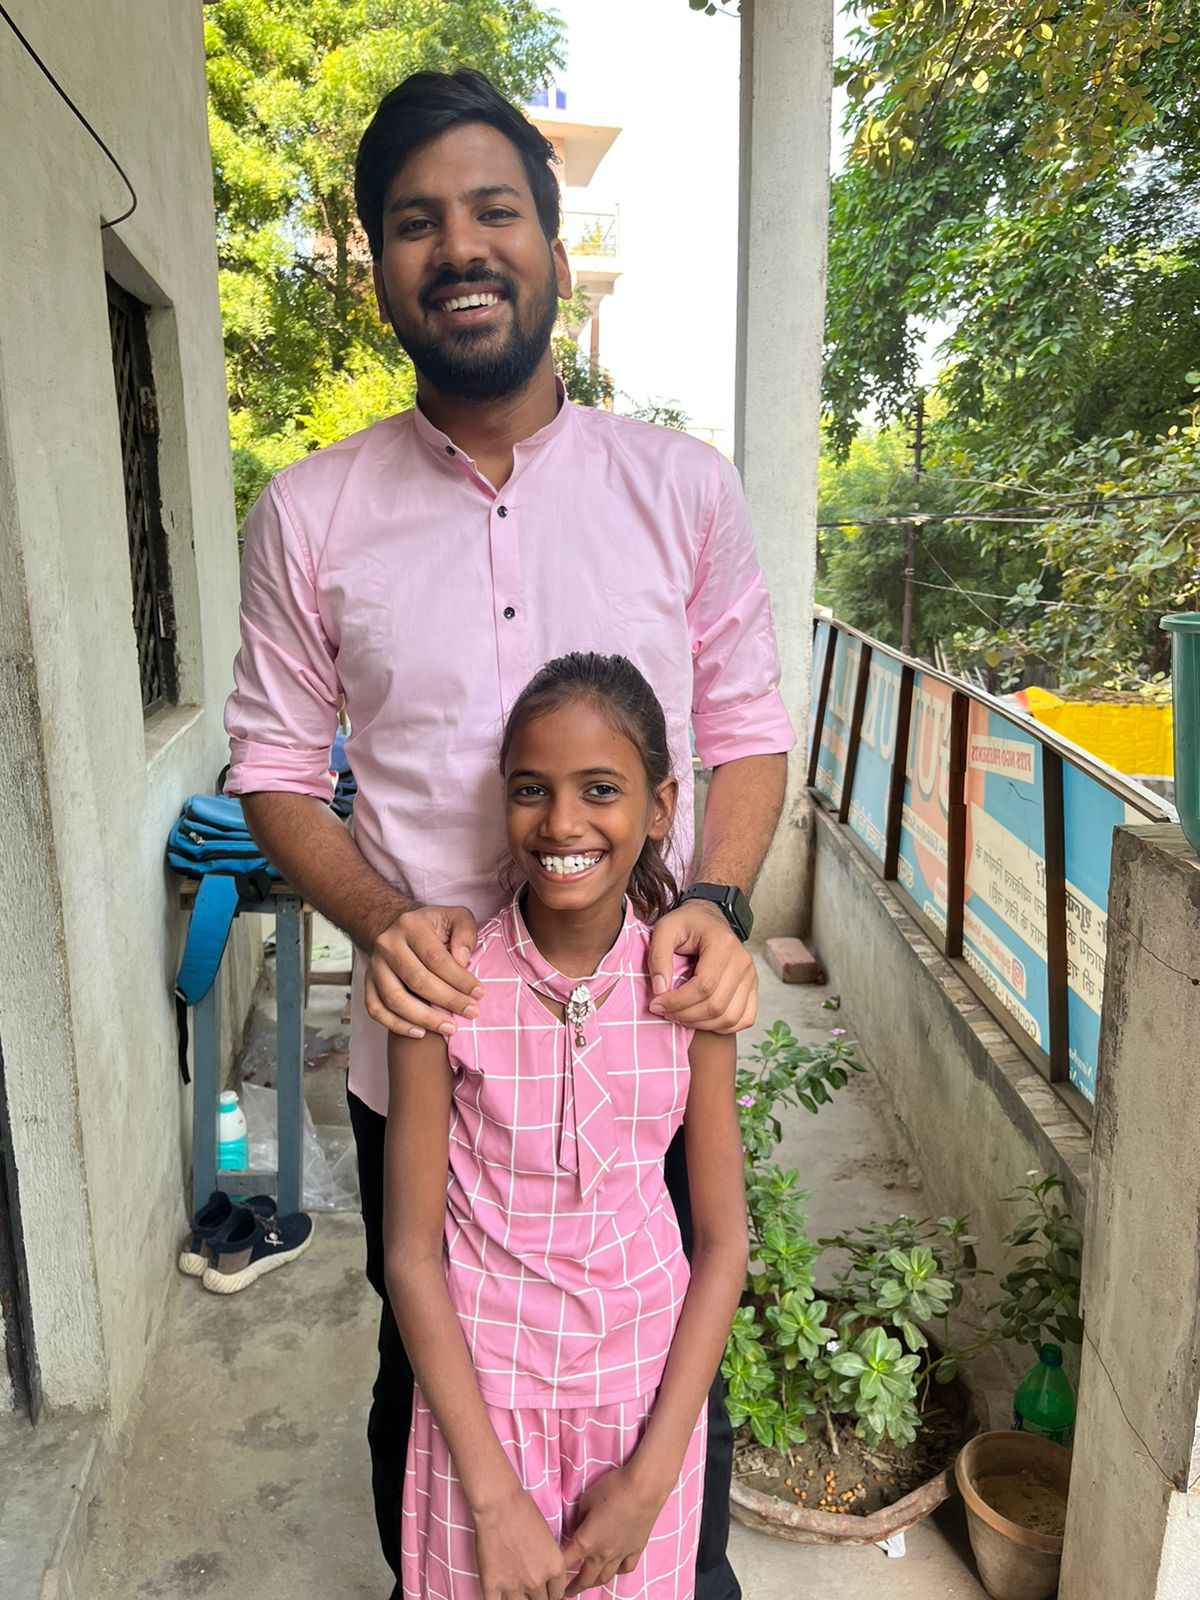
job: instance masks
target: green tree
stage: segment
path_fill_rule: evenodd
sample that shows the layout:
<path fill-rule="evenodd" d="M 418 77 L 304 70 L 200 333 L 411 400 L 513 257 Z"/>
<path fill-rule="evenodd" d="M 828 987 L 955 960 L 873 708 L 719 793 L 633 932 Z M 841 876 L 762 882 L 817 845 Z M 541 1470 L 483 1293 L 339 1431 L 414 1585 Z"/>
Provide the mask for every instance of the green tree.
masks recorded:
<path fill-rule="evenodd" d="M 1020 663 L 1031 658 L 1050 666 L 1066 690 L 1114 690 L 1165 693 L 1170 661 L 1169 641 L 1157 624 L 1165 612 L 1200 608 L 1200 403 L 1159 435 L 1150 437 L 1131 431 L 1116 439 L 1096 438 L 1071 451 L 1027 488 L 1052 514 L 1037 524 L 1038 574 L 1004 602 L 984 601 L 996 618 L 992 624 L 959 629 L 953 642 L 961 657 L 988 665 L 1007 662 L 1007 677 L 1017 681 Z M 1024 543 L 1024 529 L 1016 525 L 1014 543 Z"/>
<path fill-rule="evenodd" d="M 837 71 L 849 90 L 853 159 L 833 182 L 824 398 L 831 450 L 843 458 L 868 417 L 885 424 L 908 413 L 930 324 L 947 327 L 929 444 L 961 507 L 1030 506 L 1028 518 L 956 524 L 955 540 L 971 552 L 964 572 L 942 558 L 961 586 L 985 592 L 953 601 L 974 620 L 954 630 L 979 658 L 1019 678 L 1024 663 L 1037 658 L 1067 685 L 1142 680 L 1161 666 L 1157 616 L 1180 595 L 1193 593 L 1197 561 L 1186 501 L 1098 502 L 1044 519 L 1040 512 L 1110 482 L 1132 494 L 1190 487 L 1196 482 L 1183 410 L 1190 405 L 1200 350 L 1200 44 L 1191 0 L 1154 0 L 1136 8 L 1119 0 L 908 0 L 876 10 L 851 0 L 862 20 Z"/>
<path fill-rule="evenodd" d="M 382 94 L 415 70 L 477 66 L 512 100 L 524 100 L 561 61 L 562 23 L 529 0 L 222 0 L 205 8 L 205 29 L 222 313 L 224 324 L 239 517 L 273 471 L 302 454 L 409 404 L 415 391 L 412 368 L 376 317 L 367 246 L 358 229 L 353 202 L 353 161 L 359 138 Z"/>
<path fill-rule="evenodd" d="M 1038 192 L 1052 204 L 1123 160 L 1130 140 L 1158 124 L 1163 110 L 1153 81 L 1160 53 L 1179 42 L 1193 12 L 1188 0 L 969 0 L 899 0 L 890 6 L 854 6 L 866 12 L 869 35 L 863 32 L 841 74 L 856 114 L 855 159 L 872 167 L 892 172 L 912 154 L 931 105 L 986 97 L 996 87 L 1020 107 L 1020 121 L 1005 129 L 1006 139 L 1018 134 L 1020 155 L 1038 170 Z"/>
<path fill-rule="evenodd" d="M 816 599 L 842 619 L 893 645 L 900 645 L 908 530 L 905 523 L 881 520 L 951 511 L 962 499 L 962 487 L 934 449 L 920 478 L 914 479 L 910 432 L 896 423 L 887 427 L 865 426 L 851 442 L 843 458 L 824 441 L 818 468 L 818 567 Z M 958 522 L 918 522 L 915 563 L 913 651 L 924 656 L 969 627 L 975 617 L 969 599 L 953 588 L 956 583 L 969 589 L 980 584 L 981 552 L 969 528 Z M 1014 563 L 989 559 L 989 588 L 1012 580 Z"/>
<path fill-rule="evenodd" d="M 868 405 L 885 421 L 909 408 L 922 338 L 932 321 L 951 325 L 942 389 L 947 425 L 968 430 L 976 450 L 1000 442 L 1007 458 L 1050 461 L 1093 433 L 1164 427 L 1188 396 L 1183 374 L 1200 363 L 1200 251 L 1195 220 L 1200 199 L 1200 48 L 1194 31 L 1152 31 L 1140 56 L 1124 50 L 1131 18 L 1104 0 L 1114 19 L 1112 79 L 1096 82 L 1094 48 L 1062 68 L 1061 54 L 1095 22 L 1092 0 L 1069 0 L 1054 9 L 1054 43 L 1041 38 L 1039 21 L 1023 55 L 1014 54 L 1009 35 L 975 31 L 998 11 L 995 5 L 932 6 L 913 1 L 871 14 L 837 68 L 852 94 L 848 120 L 854 154 L 832 189 L 825 401 L 835 447 L 844 451 Z M 1085 112 L 1108 99 L 1114 83 L 1123 83 L 1129 112 L 1098 127 L 1086 162 L 1076 147 Z M 1043 151 L 1048 103 L 1062 122 L 1061 145 Z M 954 20 L 972 25 L 948 78 Z M 1005 4 L 1017 43 L 1028 6 Z M 1042 69 L 1056 73 L 1047 90 Z"/>
<path fill-rule="evenodd" d="M 580 330 L 593 313 L 591 303 L 585 287 L 577 286 L 570 299 L 561 303 L 552 339 L 552 350 L 556 367 L 569 399 L 578 404 L 594 407 L 611 406 L 615 391 L 612 377 L 606 369 L 592 362 L 576 342 Z"/>

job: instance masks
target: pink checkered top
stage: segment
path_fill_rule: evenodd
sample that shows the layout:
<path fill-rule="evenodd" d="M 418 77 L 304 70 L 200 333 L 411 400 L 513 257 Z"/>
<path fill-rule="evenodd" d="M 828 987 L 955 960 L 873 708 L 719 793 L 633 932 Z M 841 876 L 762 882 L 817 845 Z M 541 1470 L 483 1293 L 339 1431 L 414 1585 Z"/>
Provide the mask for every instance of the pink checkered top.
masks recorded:
<path fill-rule="evenodd" d="M 650 1393 L 660 1380 L 690 1276 L 662 1169 L 667 1146 L 683 1120 L 688 1091 L 691 1030 L 650 1014 L 649 931 L 628 905 L 618 938 L 590 979 L 570 979 L 555 971 L 536 949 L 515 900 L 482 929 L 471 966 L 486 991 L 476 1021 L 461 1022 L 448 1047 L 455 1078 L 450 1130 L 446 1254 L 448 1288 L 470 1348 L 482 1395 L 491 1405 L 562 1408 L 610 1403 Z M 538 996 L 563 1001 L 570 1020 L 560 1023 Z"/>

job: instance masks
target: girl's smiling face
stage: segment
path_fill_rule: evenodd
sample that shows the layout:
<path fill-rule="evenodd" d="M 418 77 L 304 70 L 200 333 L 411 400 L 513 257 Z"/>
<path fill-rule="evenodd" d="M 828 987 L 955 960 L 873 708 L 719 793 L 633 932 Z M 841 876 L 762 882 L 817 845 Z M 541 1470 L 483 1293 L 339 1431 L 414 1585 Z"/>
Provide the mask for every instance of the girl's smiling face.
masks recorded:
<path fill-rule="evenodd" d="M 671 778 L 651 792 L 639 750 L 592 700 L 582 697 L 524 723 L 512 738 L 505 774 L 508 840 L 516 866 L 543 905 L 555 911 L 583 911 L 611 901 L 614 908 L 619 904 L 647 837 L 660 842 L 668 836 L 674 814 L 677 786 Z"/>

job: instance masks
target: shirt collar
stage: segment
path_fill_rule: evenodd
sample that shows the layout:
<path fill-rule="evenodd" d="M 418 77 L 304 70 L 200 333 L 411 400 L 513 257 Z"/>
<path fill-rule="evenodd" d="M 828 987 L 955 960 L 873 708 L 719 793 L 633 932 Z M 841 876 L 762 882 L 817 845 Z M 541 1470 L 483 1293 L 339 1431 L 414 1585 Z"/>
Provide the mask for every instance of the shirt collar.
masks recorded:
<path fill-rule="evenodd" d="M 432 423 L 422 410 L 418 401 L 412 409 L 415 431 L 427 447 L 443 459 L 456 457 L 473 466 L 473 459 L 446 434 Z M 550 422 L 526 438 L 517 441 L 514 448 L 518 452 L 540 448 L 566 430 L 576 406 L 567 398 L 561 379 L 556 379 L 556 393 L 559 403 L 557 412 Z"/>
<path fill-rule="evenodd" d="M 564 1003 L 581 984 L 590 991 L 594 1001 L 607 985 L 618 978 L 633 975 L 634 935 L 638 920 L 629 899 L 625 896 L 623 922 L 614 943 L 591 975 L 584 977 L 567 977 L 552 966 L 538 949 L 527 928 L 520 906 L 523 885 L 502 914 L 502 930 L 505 947 L 514 968 L 521 977 L 540 992 Z"/>

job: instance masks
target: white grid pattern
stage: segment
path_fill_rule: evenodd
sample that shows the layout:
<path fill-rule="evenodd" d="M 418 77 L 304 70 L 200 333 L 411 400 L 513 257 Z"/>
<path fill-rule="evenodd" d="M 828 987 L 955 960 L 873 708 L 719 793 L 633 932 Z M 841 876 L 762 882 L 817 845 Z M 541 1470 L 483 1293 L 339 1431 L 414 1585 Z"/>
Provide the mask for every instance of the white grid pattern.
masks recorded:
<path fill-rule="evenodd" d="M 690 1030 L 650 1014 L 649 930 L 628 908 L 618 940 L 590 980 L 570 979 L 553 971 L 532 943 L 515 901 L 483 929 L 471 964 L 485 991 L 477 1020 L 461 1024 L 448 1048 L 455 1075 L 450 1134 L 446 1249 L 447 1285 L 470 1348 L 482 1395 L 489 1404 L 511 1408 L 599 1406 L 646 1395 L 658 1385 L 690 1277 L 662 1170 L 666 1148 L 682 1121 L 688 1091 Z M 583 981 L 603 1003 L 582 1024 L 584 1043 L 544 1008 L 538 993 L 561 999 Z"/>
<path fill-rule="evenodd" d="M 529 1492 L 555 1538 L 561 1541 L 577 1526 L 579 1502 L 587 1488 L 606 1472 L 630 1459 L 640 1440 L 656 1396 L 651 1394 L 597 1408 L 553 1410 L 488 1408 L 490 1421 L 523 1486 Z M 445 1441 L 418 1388 L 415 1395 L 401 1518 L 401 1584 L 405 1600 L 480 1600 L 473 1520 Z M 703 1489 L 707 1414 L 702 1410 L 686 1452 L 680 1477 L 654 1525 L 644 1553 L 635 1570 L 584 1592 L 584 1600 L 692 1600 Z"/>

